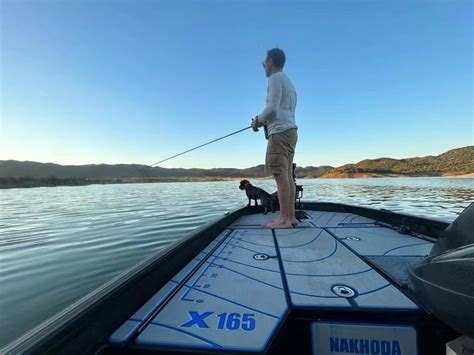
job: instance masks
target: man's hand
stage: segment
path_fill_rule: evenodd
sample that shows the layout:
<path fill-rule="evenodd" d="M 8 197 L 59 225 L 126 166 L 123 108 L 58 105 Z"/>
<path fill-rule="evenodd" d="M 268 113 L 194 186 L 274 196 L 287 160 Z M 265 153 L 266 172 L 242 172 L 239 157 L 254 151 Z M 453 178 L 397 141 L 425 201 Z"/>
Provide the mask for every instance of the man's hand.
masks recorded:
<path fill-rule="evenodd" d="M 263 124 L 258 121 L 258 116 L 256 116 L 252 121 L 251 125 L 254 132 L 258 132 L 258 128 L 263 126 Z"/>

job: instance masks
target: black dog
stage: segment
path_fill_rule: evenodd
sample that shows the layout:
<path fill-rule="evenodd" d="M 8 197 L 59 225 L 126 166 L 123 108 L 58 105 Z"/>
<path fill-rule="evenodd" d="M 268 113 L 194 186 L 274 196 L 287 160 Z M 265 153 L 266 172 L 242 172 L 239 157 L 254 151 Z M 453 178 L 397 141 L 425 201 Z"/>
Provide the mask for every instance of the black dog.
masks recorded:
<path fill-rule="evenodd" d="M 272 196 L 268 193 L 262 189 L 254 186 L 250 184 L 249 180 L 241 180 L 240 185 L 238 189 L 245 190 L 248 198 L 249 202 L 247 206 L 251 206 L 251 202 L 252 198 L 255 201 L 255 205 L 258 206 L 257 200 L 260 200 L 262 206 L 264 206 L 264 214 L 267 214 L 269 209 L 270 210 L 275 213 L 274 206 Z"/>

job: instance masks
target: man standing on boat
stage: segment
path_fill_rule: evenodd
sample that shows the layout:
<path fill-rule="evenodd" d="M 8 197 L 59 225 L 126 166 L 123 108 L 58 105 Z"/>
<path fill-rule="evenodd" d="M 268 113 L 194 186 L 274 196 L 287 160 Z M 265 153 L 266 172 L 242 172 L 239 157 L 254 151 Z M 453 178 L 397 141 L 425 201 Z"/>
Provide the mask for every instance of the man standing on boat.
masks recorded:
<path fill-rule="evenodd" d="M 296 187 L 293 180 L 292 171 L 293 160 L 297 141 L 297 126 L 295 122 L 295 111 L 297 100 L 296 90 L 288 77 L 282 70 L 286 60 L 285 52 L 278 48 L 268 50 L 266 60 L 262 63 L 268 80 L 266 106 L 262 113 L 255 117 L 252 121 L 252 129 L 257 132 L 259 127 L 265 126 L 266 134 L 268 140 L 265 163 L 267 173 L 271 173 L 276 180 L 280 210 L 280 218 L 264 225 L 265 228 L 291 228 L 297 221 L 295 215 L 295 205 Z"/>

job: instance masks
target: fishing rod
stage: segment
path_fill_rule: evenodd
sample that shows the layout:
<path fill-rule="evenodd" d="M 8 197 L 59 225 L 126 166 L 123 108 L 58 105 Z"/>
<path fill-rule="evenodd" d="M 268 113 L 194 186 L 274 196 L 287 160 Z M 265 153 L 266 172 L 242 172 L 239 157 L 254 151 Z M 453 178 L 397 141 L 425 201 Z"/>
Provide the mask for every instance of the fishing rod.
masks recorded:
<path fill-rule="evenodd" d="M 246 130 L 252 127 L 252 125 L 249 126 L 241 129 L 234 132 L 208 142 L 200 145 L 196 147 L 192 148 L 180 153 L 167 158 L 150 165 L 151 167 L 169 160 L 182 155 L 189 152 L 197 149 L 215 142 L 231 136 Z"/>

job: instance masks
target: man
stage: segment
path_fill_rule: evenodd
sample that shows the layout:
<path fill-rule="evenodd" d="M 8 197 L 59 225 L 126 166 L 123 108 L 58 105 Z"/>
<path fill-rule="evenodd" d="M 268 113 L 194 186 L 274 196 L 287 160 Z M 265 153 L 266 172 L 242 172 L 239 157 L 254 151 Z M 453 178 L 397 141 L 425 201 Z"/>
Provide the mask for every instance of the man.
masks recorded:
<path fill-rule="evenodd" d="M 272 174 L 276 181 L 280 208 L 280 218 L 264 225 L 265 228 L 290 228 L 298 222 L 295 216 L 295 203 L 296 187 L 293 180 L 292 167 L 297 137 L 297 126 L 295 122 L 295 111 L 297 99 L 296 90 L 288 77 L 282 70 L 286 60 L 285 54 L 281 49 L 275 48 L 268 51 L 265 61 L 262 63 L 268 80 L 266 106 L 262 113 L 252 120 L 252 129 L 257 132 L 259 127 L 265 126 L 268 133 L 268 140 L 265 163 L 267 172 Z"/>

